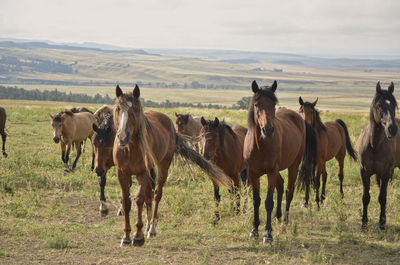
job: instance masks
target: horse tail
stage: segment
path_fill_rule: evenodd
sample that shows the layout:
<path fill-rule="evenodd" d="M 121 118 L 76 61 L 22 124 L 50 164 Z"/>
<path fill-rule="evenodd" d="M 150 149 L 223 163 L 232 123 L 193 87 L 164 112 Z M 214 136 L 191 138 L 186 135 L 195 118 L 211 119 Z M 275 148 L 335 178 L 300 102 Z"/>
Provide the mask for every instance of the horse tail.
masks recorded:
<path fill-rule="evenodd" d="M 314 180 L 316 163 L 317 153 L 317 139 L 316 134 L 313 128 L 305 120 L 304 122 L 306 127 L 305 144 L 305 149 L 303 155 L 301 168 L 299 173 L 299 177 L 298 184 L 299 189 L 303 189 L 311 184 L 315 184 Z"/>
<path fill-rule="evenodd" d="M 177 134 L 176 137 L 176 148 L 175 153 L 179 155 L 185 159 L 197 165 L 208 174 L 211 180 L 220 185 L 230 188 L 232 187 L 232 182 L 230 178 L 219 168 L 203 158 L 200 154 L 188 146 L 183 138 Z"/>
<path fill-rule="evenodd" d="M 336 121 L 343 129 L 345 134 L 346 142 L 346 148 L 347 152 L 351 159 L 353 159 L 355 162 L 357 159 L 357 155 L 351 144 L 350 138 L 349 135 L 346 124 L 340 119 L 337 119 Z"/>

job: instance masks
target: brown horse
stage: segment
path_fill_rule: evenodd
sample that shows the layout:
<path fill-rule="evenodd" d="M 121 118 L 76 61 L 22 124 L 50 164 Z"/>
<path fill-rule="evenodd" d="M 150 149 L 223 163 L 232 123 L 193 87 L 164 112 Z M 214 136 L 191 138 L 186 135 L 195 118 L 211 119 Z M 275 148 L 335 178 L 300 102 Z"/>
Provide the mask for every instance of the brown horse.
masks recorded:
<path fill-rule="evenodd" d="M 303 99 L 299 96 L 299 101 L 300 107 L 299 111 L 305 121 L 306 121 L 312 126 L 316 133 L 318 145 L 317 158 L 317 172 L 315 180 L 316 196 L 315 200 L 318 207 L 321 200 L 321 204 L 325 198 L 325 194 L 327 178 L 326 162 L 334 158 L 337 160 L 339 169 L 338 177 L 340 182 L 340 192 L 343 198 L 343 185 L 344 173 L 343 175 L 344 159 L 347 151 L 351 159 L 356 160 L 356 154 L 352 146 L 346 125 L 342 120 L 338 119 L 334 122 L 328 122 L 322 123 L 319 112 L 315 107 L 317 103 L 318 98 L 312 103 L 303 101 Z M 309 187 L 307 185 L 304 206 L 307 207 L 309 198 Z M 321 173 L 323 180 L 321 198 L 319 196 L 320 179 Z"/>
<path fill-rule="evenodd" d="M 137 213 L 136 233 L 134 234 L 133 245 L 139 246 L 144 244 L 145 239 L 142 230 L 143 225 L 142 216 L 143 204 L 146 203 L 147 213 L 147 237 L 153 237 L 156 233 L 156 220 L 158 207 L 162 196 L 163 186 L 167 178 L 170 165 L 175 154 L 179 155 L 201 167 L 211 178 L 214 182 L 230 187 L 231 184 L 230 180 L 222 171 L 206 160 L 198 153 L 187 146 L 182 138 L 176 134 L 174 126 L 171 120 L 164 114 L 153 111 L 144 112 L 140 100 L 140 88 L 136 85 L 132 93 L 123 93 L 119 86 L 116 87 L 116 104 L 114 110 L 114 120 L 117 131 L 116 137 L 114 143 L 113 153 L 114 161 L 118 178 L 122 191 L 122 204 L 124 213 L 125 221 L 124 237 L 122 238 L 121 245 L 126 245 L 131 243 L 130 234 L 131 230 L 129 213 L 131 209 L 130 188 L 131 176 L 136 175 L 139 187 L 136 197 Z M 155 204 L 154 211 L 151 215 L 153 195 L 151 187 L 150 169 L 156 165 L 158 168 L 158 180 L 156 185 L 154 198 Z"/>
<path fill-rule="evenodd" d="M 109 169 L 114 166 L 113 155 L 113 150 L 115 135 L 116 133 L 114 127 L 113 115 L 111 114 L 103 119 L 99 127 L 93 122 L 93 127 L 94 133 L 92 136 L 92 145 L 93 151 L 95 155 L 95 166 L 94 170 L 99 177 L 100 193 L 100 207 L 99 209 L 102 216 L 106 216 L 108 213 L 108 208 L 106 204 L 106 198 L 104 193 L 106 182 L 106 175 Z M 151 169 L 150 173 L 153 180 L 152 185 L 153 190 L 155 186 L 155 181 L 156 175 L 154 169 Z M 118 216 L 123 215 L 122 208 L 120 208 L 117 214 Z"/>
<path fill-rule="evenodd" d="M 214 162 L 217 166 L 223 170 L 225 174 L 231 178 L 234 186 L 230 192 L 236 196 L 237 200 L 237 204 L 235 210 L 237 214 L 239 212 L 240 198 L 237 191 L 240 186 L 240 177 L 245 185 L 246 183 L 246 174 L 243 156 L 243 149 L 244 139 L 247 132 L 247 129 L 239 125 L 232 126 L 232 128 L 223 121 L 219 123 L 219 120 L 216 116 L 214 121 L 209 120 L 207 121 L 201 116 L 202 131 L 201 136 L 202 150 L 202 154 L 206 159 Z M 213 183 L 214 189 L 214 197 L 217 207 L 220 201 L 219 186 L 215 183 Z M 218 222 L 220 218 L 218 211 L 215 211 L 214 224 Z"/>
<path fill-rule="evenodd" d="M 394 168 L 400 166 L 400 134 L 397 132 L 400 125 L 400 120 L 395 119 L 395 110 L 397 107 L 397 102 L 393 94 L 394 90 L 394 85 L 392 81 L 387 91 L 381 89 L 379 81 L 376 86 L 376 93 L 372 101 L 370 109 L 370 119 L 369 123 L 362 131 L 357 141 L 360 169 L 360 174 L 363 186 L 363 195 L 362 200 L 363 204 L 362 231 L 367 230 L 368 218 L 367 213 L 370 200 L 370 177 L 375 174 L 378 184 L 380 188 L 379 201 L 381 207 L 379 223 L 379 228 L 384 231 L 386 222 L 386 202 L 388 181 L 392 178 Z"/>
<path fill-rule="evenodd" d="M 49 114 L 51 119 L 51 123 L 53 128 L 54 137 L 53 139 L 55 143 L 61 143 L 62 159 L 64 163 L 65 167 L 65 172 L 72 171 L 75 169 L 78 160 L 81 154 L 81 143 L 86 139 L 91 137 L 93 133 L 92 124 L 97 122 L 94 116 L 89 112 L 72 113 L 71 111 L 62 111 L 53 116 Z M 75 146 L 77 153 L 76 157 L 71 169 L 69 168 L 68 164 L 69 156 L 72 144 Z M 92 170 L 94 166 L 94 153 L 92 153 Z"/>
<path fill-rule="evenodd" d="M 268 178 L 268 189 L 265 202 L 265 206 L 267 213 L 267 219 L 263 241 L 265 243 L 272 240 L 271 214 L 274 206 L 273 195 L 275 187 L 278 193 L 276 215 L 279 221 L 282 215 L 281 209 L 281 205 L 284 186 L 284 182 L 280 174 L 280 170 L 288 169 L 288 183 L 286 191 L 286 209 L 284 217 L 285 224 L 288 223 L 289 210 L 292 199 L 299 166 L 302 161 L 302 165 L 299 176 L 300 183 L 303 187 L 309 184 L 313 177 L 316 158 L 317 145 L 315 132 L 309 124 L 301 118 L 299 114 L 291 110 L 285 109 L 281 109 L 275 112 L 276 105 L 278 100 L 275 94 L 277 84 L 276 80 L 270 87 L 259 87 L 255 80 L 252 82 L 252 89 L 254 94 L 250 102 L 248 116 L 248 129 L 245 140 L 244 147 L 244 158 L 247 165 L 247 173 L 248 179 L 253 187 L 253 197 L 254 215 L 253 228 L 250 233 L 250 237 L 258 237 L 260 195 L 260 177 L 266 173 Z"/>
<path fill-rule="evenodd" d="M 7 135 L 5 131 L 6 116 L 6 112 L 4 108 L 0 107 L 0 133 L 2 137 L 2 153 L 5 158 L 8 156 L 5 150 L 6 137 Z"/>
<path fill-rule="evenodd" d="M 175 111 L 176 120 L 176 124 L 178 129 L 178 133 L 191 143 L 191 144 L 195 146 L 196 150 L 199 150 L 198 143 L 201 139 L 201 129 L 202 131 L 201 117 L 197 116 L 193 117 L 189 114 L 177 114 Z"/>
<path fill-rule="evenodd" d="M 96 118 L 98 122 L 98 124 L 101 124 L 106 117 L 110 115 L 113 115 L 113 109 L 107 106 L 108 105 L 103 105 L 103 106 L 99 108 L 99 109 L 95 111 L 94 115 Z"/>

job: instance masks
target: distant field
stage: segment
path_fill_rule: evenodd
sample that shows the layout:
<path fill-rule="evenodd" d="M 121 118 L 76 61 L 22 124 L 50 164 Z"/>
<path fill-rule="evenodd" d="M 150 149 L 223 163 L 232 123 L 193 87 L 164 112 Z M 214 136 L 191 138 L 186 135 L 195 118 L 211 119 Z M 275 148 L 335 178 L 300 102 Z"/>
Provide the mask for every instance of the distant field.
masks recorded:
<path fill-rule="evenodd" d="M 400 254 L 400 179 L 398 169 L 388 189 L 387 216 L 387 230 L 382 232 L 377 229 L 379 215 L 378 188 L 373 178 L 371 182 L 371 202 L 369 208 L 369 229 L 367 233 L 359 233 L 361 223 L 362 193 L 358 163 L 352 163 L 346 158 L 344 176 L 344 199 L 342 200 L 338 191 L 337 167 L 335 161 L 328 162 L 327 198 L 319 211 L 312 202 L 310 209 L 301 208 L 303 192 L 296 191 L 291 207 L 289 226 L 284 225 L 273 218 L 274 243 L 270 245 L 262 245 L 261 239 L 255 240 L 247 238 L 252 227 L 253 210 L 251 192 L 243 190 L 242 211 L 237 216 L 232 213 L 229 193 L 222 188 L 220 211 L 222 218 L 217 226 L 211 225 L 214 209 L 212 184 L 206 175 L 193 166 L 189 168 L 177 160 L 171 169 L 159 210 L 158 233 L 156 237 L 146 241 L 143 247 L 118 248 L 123 232 L 123 218 L 116 216 L 120 195 L 120 188 L 113 168 L 107 175 L 106 195 L 110 210 L 109 217 L 99 216 L 99 186 L 97 177 L 90 170 L 90 144 L 82 156 L 74 173 L 64 175 L 59 144 L 54 144 L 48 114 L 80 104 L 62 102 L 12 101 L 0 100 L 0 105 L 5 107 L 8 115 L 7 128 L 8 136 L 6 147 L 9 157 L 0 159 L 0 264 L 213 264 L 397 264 Z M 228 124 L 240 124 L 246 126 L 247 111 L 235 111 L 179 108 L 175 109 L 157 109 L 174 120 L 174 112 L 190 112 L 210 119 L 214 117 L 225 118 Z M 357 114 L 332 112 L 320 115 L 324 121 L 340 118 L 347 123 L 351 140 L 354 145 L 362 127 L 369 121 L 366 113 Z M 260 203 L 261 235 L 266 217 L 264 203 Z M 261 180 L 261 197 L 263 202 L 266 195 L 267 181 L 265 175 Z M 132 229 L 136 220 L 136 208 L 134 202 L 131 214 Z M 137 185 L 134 177 L 130 197 L 136 193 Z M 94 111 L 99 105 L 87 105 Z M 286 170 L 282 174 L 287 185 Z"/>

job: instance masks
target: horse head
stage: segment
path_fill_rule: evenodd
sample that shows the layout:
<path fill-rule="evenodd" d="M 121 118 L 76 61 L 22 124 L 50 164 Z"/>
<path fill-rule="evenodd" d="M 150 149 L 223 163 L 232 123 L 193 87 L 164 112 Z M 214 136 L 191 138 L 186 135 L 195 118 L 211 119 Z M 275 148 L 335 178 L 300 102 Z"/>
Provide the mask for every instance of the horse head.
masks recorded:
<path fill-rule="evenodd" d="M 73 116 L 73 113 L 69 111 L 62 111 L 53 116 L 54 115 L 49 114 L 49 115 L 51 119 L 51 123 L 53 130 L 53 139 L 55 143 L 59 143 L 60 142 L 63 131 L 63 125 L 68 116 Z"/>
<path fill-rule="evenodd" d="M 397 107 L 397 102 L 393 94 L 394 90 L 394 86 L 393 82 L 389 85 L 388 90 L 382 90 L 379 81 L 376 86 L 376 93 L 374 97 L 373 101 L 371 105 L 370 116 L 373 122 L 380 126 L 384 129 L 386 137 L 389 139 L 396 135 L 398 129 L 397 124 L 395 120 L 395 111 Z"/>
<path fill-rule="evenodd" d="M 300 109 L 299 107 L 299 112 L 304 120 L 310 124 L 310 125 L 314 126 L 316 118 L 317 113 L 315 107 L 317 103 L 318 99 L 318 98 L 313 102 L 312 103 L 308 102 L 304 102 L 300 95 L 299 99 Z"/>
<path fill-rule="evenodd" d="M 96 124 L 93 124 L 93 129 L 95 133 L 94 133 L 92 137 L 92 141 L 93 151 L 95 155 L 95 171 L 98 176 L 102 176 L 105 175 L 107 168 L 108 170 L 107 164 L 112 164 L 112 156 L 114 140 L 115 136 L 115 132 L 113 124 L 113 119 L 112 115 L 108 115 L 98 128 Z"/>
<path fill-rule="evenodd" d="M 220 123 L 218 118 L 216 116 L 214 121 L 208 120 L 207 122 L 202 116 L 201 118 L 201 123 L 203 127 L 202 129 L 201 138 L 201 144 L 202 148 L 201 152 L 203 156 L 205 159 L 213 161 L 216 154 L 217 148 L 221 145 L 221 141 L 220 137 L 219 128 Z"/>
<path fill-rule="evenodd" d="M 128 145 L 130 141 L 132 136 L 136 135 L 139 131 L 141 125 L 140 120 L 143 115 L 143 109 L 140 100 L 140 89 L 136 84 L 132 93 L 123 93 L 118 84 L 116 90 L 116 103 L 114 112 L 115 126 L 117 133 L 118 145 L 123 146 Z"/>
<path fill-rule="evenodd" d="M 276 105 L 278 101 L 274 93 L 275 93 L 277 86 L 276 80 L 271 86 L 259 87 L 255 80 L 252 84 L 252 89 L 254 93 L 253 97 L 250 103 L 249 118 L 250 124 L 253 124 L 259 128 L 261 133 L 261 136 L 264 140 L 266 137 L 271 138 L 274 136 L 275 128 L 274 126 L 275 112 Z"/>
<path fill-rule="evenodd" d="M 187 127 L 189 120 L 190 114 L 177 114 L 175 111 L 176 120 L 176 124 L 178 128 L 178 133 L 183 134 L 185 134 L 188 130 L 187 131 Z"/>

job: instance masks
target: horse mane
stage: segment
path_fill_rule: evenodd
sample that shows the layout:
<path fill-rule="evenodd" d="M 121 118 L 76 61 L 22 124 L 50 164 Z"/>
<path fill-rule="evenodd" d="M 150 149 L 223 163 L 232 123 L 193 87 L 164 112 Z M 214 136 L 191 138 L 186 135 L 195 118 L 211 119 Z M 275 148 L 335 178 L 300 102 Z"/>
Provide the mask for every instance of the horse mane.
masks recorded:
<path fill-rule="evenodd" d="M 312 126 L 316 126 L 317 130 L 321 130 L 326 131 L 327 129 L 323 122 L 321 120 L 319 111 L 315 108 L 314 104 L 309 102 L 305 102 L 303 108 L 306 107 L 310 107 L 315 113 L 315 118 L 314 123 L 316 124 L 312 124 Z"/>
<path fill-rule="evenodd" d="M 54 116 L 53 119 L 56 122 L 61 122 L 61 118 L 63 114 L 64 114 L 68 115 L 72 117 L 74 116 L 73 112 L 72 112 L 68 110 L 63 110 L 65 111 L 61 111 Z"/>
<path fill-rule="evenodd" d="M 396 98 L 395 98 L 393 94 L 388 91 L 384 90 L 381 90 L 375 94 L 371 104 L 371 108 L 377 105 L 377 102 L 381 101 L 382 99 L 389 100 L 391 104 L 393 104 L 396 108 L 398 107 Z"/>
<path fill-rule="evenodd" d="M 248 124 L 249 130 L 253 130 L 254 126 L 255 126 L 254 119 L 254 105 L 255 101 L 262 97 L 266 97 L 270 98 L 276 105 L 278 102 L 278 100 L 274 92 L 270 91 L 269 88 L 269 87 L 264 86 L 260 88 L 260 90 L 256 93 L 254 94 L 249 104 L 248 117 Z"/>
<path fill-rule="evenodd" d="M 218 133 L 220 141 L 220 144 L 223 145 L 224 143 L 225 136 L 225 132 L 228 131 L 236 140 L 237 136 L 236 134 L 228 124 L 227 125 L 224 119 L 223 121 L 219 123 L 218 128 Z M 208 126 L 213 126 L 213 122 L 215 121 L 209 120 L 207 121 L 206 122 L 205 127 Z"/>
<path fill-rule="evenodd" d="M 97 130 L 97 135 L 101 141 L 102 140 L 103 140 L 107 142 L 111 142 L 114 140 L 113 137 L 115 133 L 113 118 L 113 116 L 114 115 L 110 114 L 106 116 L 106 117 L 101 124 L 100 124 L 98 132 Z"/>
<path fill-rule="evenodd" d="M 156 164 L 156 160 L 151 147 L 148 141 L 149 132 L 153 129 L 152 128 L 148 120 L 144 114 L 142 104 L 140 99 L 134 97 L 132 92 L 128 92 L 123 94 L 123 96 L 128 98 L 128 100 L 133 100 L 135 106 L 136 104 L 137 111 L 135 115 L 139 123 L 138 130 L 136 136 L 132 135 L 132 139 L 136 139 L 137 140 L 136 144 L 138 145 L 138 149 L 143 153 L 143 159 L 145 163 L 145 167 L 150 170 Z M 117 117 L 116 113 L 116 108 L 114 108 L 114 116 Z M 117 119 L 113 120 L 116 126 Z M 117 103 L 118 105 L 118 98 Z M 114 127 L 117 128 L 117 126 Z"/>

